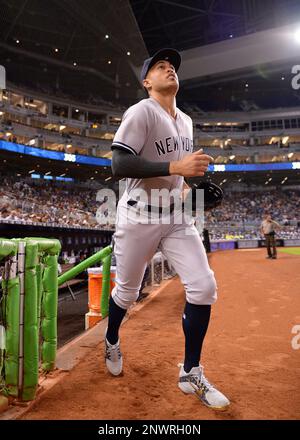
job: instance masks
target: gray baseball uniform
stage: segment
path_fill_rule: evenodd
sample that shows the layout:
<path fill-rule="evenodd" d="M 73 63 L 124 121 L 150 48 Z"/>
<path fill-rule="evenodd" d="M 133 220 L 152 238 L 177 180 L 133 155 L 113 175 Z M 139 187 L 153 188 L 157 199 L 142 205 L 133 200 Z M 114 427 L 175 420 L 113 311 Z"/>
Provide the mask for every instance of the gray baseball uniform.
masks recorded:
<path fill-rule="evenodd" d="M 170 221 L 166 224 L 153 224 L 149 222 L 136 221 L 128 215 L 129 211 L 138 207 L 132 207 L 127 203 L 133 200 L 139 200 L 138 194 L 141 189 L 145 191 L 149 198 L 151 206 L 165 206 L 161 199 L 155 199 L 151 193 L 153 189 L 181 190 L 183 186 L 183 177 L 176 175 L 154 178 L 138 179 L 126 178 L 126 190 L 118 203 L 116 223 L 115 244 L 115 252 L 117 264 L 116 286 L 113 290 L 112 295 L 116 304 L 122 308 L 127 309 L 136 300 L 147 264 L 159 247 L 165 255 L 180 277 L 186 292 L 187 301 L 193 304 L 213 304 L 216 300 L 216 283 L 213 272 L 209 267 L 205 250 L 193 221 L 188 221 L 184 219 L 178 225 L 175 219 L 176 214 L 170 216 Z M 150 160 L 168 162 L 182 159 L 186 155 L 191 153 L 193 148 L 193 129 L 191 117 L 176 108 L 176 118 L 172 117 L 155 99 L 150 97 L 139 102 L 131 107 L 125 112 L 120 126 L 113 141 L 112 148 L 120 148 Z M 150 215 L 146 209 L 145 216 Z"/>

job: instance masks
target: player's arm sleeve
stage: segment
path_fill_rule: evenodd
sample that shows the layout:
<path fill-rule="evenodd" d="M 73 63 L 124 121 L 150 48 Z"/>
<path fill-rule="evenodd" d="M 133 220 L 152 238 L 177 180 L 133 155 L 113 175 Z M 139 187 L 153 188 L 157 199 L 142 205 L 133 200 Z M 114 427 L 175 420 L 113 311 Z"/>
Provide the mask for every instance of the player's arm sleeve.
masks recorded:
<path fill-rule="evenodd" d="M 123 116 L 122 121 L 115 135 L 111 148 L 113 150 L 117 148 L 131 153 L 137 156 L 141 151 L 147 139 L 150 125 L 151 116 L 148 109 L 142 106 L 136 105 L 131 107 L 125 112 Z"/>
<path fill-rule="evenodd" d="M 111 167 L 112 169 L 113 176 L 118 179 L 125 178 L 125 177 L 132 178 L 149 178 L 153 177 L 166 176 L 170 175 L 169 172 L 169 162 L 156 162 L 150 161 L 140 156 L 134 154 L 128 150 L 121 148 L 116 147 L 113 150 Z"/>

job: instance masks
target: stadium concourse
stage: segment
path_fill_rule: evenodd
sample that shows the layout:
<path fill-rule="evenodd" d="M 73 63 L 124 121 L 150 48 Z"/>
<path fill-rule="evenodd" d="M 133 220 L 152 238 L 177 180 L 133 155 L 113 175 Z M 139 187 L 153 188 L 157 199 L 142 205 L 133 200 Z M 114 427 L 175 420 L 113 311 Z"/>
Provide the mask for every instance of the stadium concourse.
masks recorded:
<path fill-rule="evenodd" d="M 0 419 L 141 419 L 199 420 L 300 419 L 299 349 L 300 307 L 300 119 L 299 92 L 300 2 L 293 0 L 210 0 L 164 0 L 38 1 L 0 0 L 0 282 L 0 413 L 2 398 L 6 405 Z M 116 225 L 110 209 L 116 205 L 125 182 L 112 174 L 112 145 L 129 106 L 151 103 L 139 76 L 145 61 L 162 48 L 174 48 L 181 62 L 178 72 L 179 94 L 173 92 L 172 112 L 159 101 L 153 103 L 163 115 L 167 111 L 177 132 L 166 134 L 149 146 L 154 159 L 173 163 L 177 146 L 184 156 L 192 144 L 194 157 L 212 156 L 204 175 L 185 179 L 190 186 L 210 181 L 222 188 L 224 195 L 221 205 L 206 212 L 199 233 L 217 279 L 219 299 L 212 309 L 211 320 L 203 350 L 203 362 L 207 376 L 232 401 L 229 409 L 221 415 L 209 410 L 193 396 L 185 396 L 177 389 L 178 363 L 183 361 L 184 336 L 180 326 L 185 297 L 184 289 L 171 264 L 163 277 L 164 264 L 151 261 L 140 288 L 138 300 L 130 309 L 121 330 L 125 374 L 119 377 L 111 377 L 105 369 L 103 341 L 107 317 L 88 330 L 85 319 L 90 307 L 87 265 L 80 274 L 76 270 L 92 260 L 92 268 L 101 279 L 99 253 L 111 252 Z M 37 397 L 27 404 L 23 398 L 25 370 L 24 339 L 35 348 L 36 371 L 40 369 Z M 49 302 L 45 291 L 52 290 L 51 338 L 55 369 L 45 374 L 42 344 L 46 341 L 42 319 L 49 320 L 43 307 L 39 313 L 39 300 Z M 267 214 L 278 224 L 272 242 L 279 254 L 267 257 L 266 242 L 270 247 L 272 231 L 261 236 L 261 221 Z M 28 273 L 35 277 L 37 300 L 23 293 L 31 283 L 22 283 Z M 178 115 L 191 123 L 188 139 L 177 131 Z M 36 330 L 36 347 L 24 329 L 23 315 L 29 316 L 29 328 Z M 75 276 L 56 288 L 56 278 L 75 268 Z M 22 296 L 32 299 L 34 310 L 23 308 Z M 131 159 L 142 159 L 145 152 L 145 141 L 139 154 L 127 156 Z M 8 291 L 9 282 L 19 293 L 19 301 Z M 24 264 L 24 245 L 29 252 L 29 262 L 37 267 Z M 197 272 L 195 293 L 203 288 Z M 15 389 L 11 390 L 11 372 L 15 374 Z M 108 270 L 102 277 L 110 288 Z M 15 318 L 13 331 L 6 318 Z M 125 150 L 136 152 L 133 145 L 125 145 Z M 198 304 L 208 314 L 207 302 Z M 160 60 L 175 71 L 167 59 Z M 122 138 L 115 143 L 122 149 Z M 47 283 L 40 282 L 46 272 Z M 141 169 L 132 165 L 130 172 Z"/>

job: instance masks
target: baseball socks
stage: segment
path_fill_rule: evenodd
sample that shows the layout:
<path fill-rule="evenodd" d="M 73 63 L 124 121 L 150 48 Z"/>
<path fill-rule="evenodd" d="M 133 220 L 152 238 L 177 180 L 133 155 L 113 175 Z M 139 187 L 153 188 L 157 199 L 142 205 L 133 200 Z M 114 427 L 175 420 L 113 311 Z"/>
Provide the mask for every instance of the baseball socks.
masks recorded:
<path fill-rule="evenodd" d="M 107 339 L 110 344 L 114 345 L 118 342 L 119 336 L 118 334 L 121 323 L 123 319 L 126 314 L 127 310 L 120 307 L 115 303 L 112 297 L 110 297 L 109 304 L 109 311 L 108 326 L 106 336 Z"/>
<path fill-rule="evenodd" d="M 187 373 L 194 367 L 199 366 L 199 362 L 200 358 L 203 341 L 205 337 L 210 319 L 211 305 L 197 305 L 186 302 L 186 303 L 182 319 L 182 324 L 185 337 L 185 352 L 184 369 Z"/>

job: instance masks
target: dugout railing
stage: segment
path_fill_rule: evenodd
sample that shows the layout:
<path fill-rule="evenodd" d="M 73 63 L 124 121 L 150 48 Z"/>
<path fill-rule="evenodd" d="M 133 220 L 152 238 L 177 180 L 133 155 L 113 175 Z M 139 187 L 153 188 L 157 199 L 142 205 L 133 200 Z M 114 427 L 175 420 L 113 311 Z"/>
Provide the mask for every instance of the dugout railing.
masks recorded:
<path fill-rule="evenodd" d="M 103 265 L 103 280 L 101 296 L 101 311 L 102 317 L 107 316 L 110 290 L 110 270 L 112 247 L 108 246 L 85 260 L 62 275 L 58 277 L 58 258 L 61 248 L 60 242 L 56 239 L 34 238 L 22 239 L 0 239 L 1 288 L 0 293 L 0 393 L 5 396 L 27 401 L 34 399 L 38 388 L 39 373 L 52 371 L 55 367 L 57 347 L 57 317 L 58 287 L 92 265 L 102 261 Z"/>

